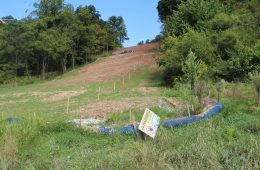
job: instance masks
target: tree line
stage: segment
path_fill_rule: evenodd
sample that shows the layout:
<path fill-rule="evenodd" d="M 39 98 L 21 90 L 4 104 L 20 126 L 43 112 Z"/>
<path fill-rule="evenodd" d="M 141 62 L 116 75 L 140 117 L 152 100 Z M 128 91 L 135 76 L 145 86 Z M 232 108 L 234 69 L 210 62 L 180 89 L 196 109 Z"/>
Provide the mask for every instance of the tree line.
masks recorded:
<path fill-rule="evenodd" d="M 167 83 L 172 85 L 177 82 L 185 81 L 186 69 L 187 62 L 193 64 L 199 62 L 198 68 L 195 69 L 203 79 L 210 79 L 216 81 L 220 79 L 224 79 L 228 81 L 245 81 L 250 78 L 249 74 L 255 72 L 260 72 L 260 0 L 250 0 L 246 1 L 240 0 L 160 0 L 157 8 L 159 13 L 159 17 L 163 24 L 163 39 L 161 45 L 160 55 L 157 60 L 164 70 L 164 77 Z M 197 56 L 192 58 L 188 56 Z"/>
<path fill-rule="evenodd" d="M 56 73 L 62 74 L 66 72 L 68 68 L 73 69 L 77 66 L 93 61 L 93 55 L 101 54 L 122 46 L 122 43 L 129 38 L 127 38 L 127 32 L 124 20 L 121 16 L 111 16 L 108 21 L 104 21 L 94 6 L 80 6 L 74 10 L 74 7 L 70 4 L 65 4 L 63 0 L 41 0 L 34 4 L 35 10 L 26 18 L 19 20 L 15 19 L 11 16 L 1 18 L 6 22 L 0 25 L 0 84 L 4 83 L 8 80 L 23 76 L 36 76 L 40 75 L 42 79 L 46 79 L 46 74 L 55 72 Z"/>

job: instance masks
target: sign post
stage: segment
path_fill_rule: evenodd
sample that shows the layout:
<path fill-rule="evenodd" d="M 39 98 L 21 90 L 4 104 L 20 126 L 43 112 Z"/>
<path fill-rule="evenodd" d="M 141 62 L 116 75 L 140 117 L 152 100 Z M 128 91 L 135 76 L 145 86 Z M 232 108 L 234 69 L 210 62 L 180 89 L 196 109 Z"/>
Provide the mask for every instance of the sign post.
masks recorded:
<path fill-rule="evenodd" d="M 152 138 L 154 138 L 156 134 L 160 121 L 160 117 L 153 112 L 147 108 L 146 108 L 142 119 L 140 124 L 138 128 L 140 131 L 144 132 L 144 133 Z"/>

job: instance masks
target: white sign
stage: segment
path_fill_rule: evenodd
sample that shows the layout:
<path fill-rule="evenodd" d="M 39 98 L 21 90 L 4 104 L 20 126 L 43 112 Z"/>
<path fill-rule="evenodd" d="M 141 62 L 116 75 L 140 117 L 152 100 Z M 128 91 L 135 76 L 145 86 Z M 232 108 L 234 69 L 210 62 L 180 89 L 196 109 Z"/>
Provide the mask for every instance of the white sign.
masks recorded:
<path fill-rule="evenodd" d="M 158 116 L 150 110 L 146 108 L 142 119 L 140 124 L 138 128 L 138 129 L 146 134 L 151 137 L 154 138 L 156 134 L 159 124 L 160 120 L 160 117 Z"/>

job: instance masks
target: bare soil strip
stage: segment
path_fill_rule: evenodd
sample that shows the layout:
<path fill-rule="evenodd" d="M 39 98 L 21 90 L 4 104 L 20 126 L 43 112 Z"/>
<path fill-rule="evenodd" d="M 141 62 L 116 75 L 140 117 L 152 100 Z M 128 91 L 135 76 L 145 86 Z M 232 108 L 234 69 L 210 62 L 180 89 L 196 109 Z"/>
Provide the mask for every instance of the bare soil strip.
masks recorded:
<path fill-rule="evenodd" d="M 78 70 L 76 77 L 71 77 L 60 80 L 55 80 L 46 84 L 49 85 L 78 85 L 97 82 L 108 81 L 117 77 L 125 75 L 132 71 L 141 67 L 148 67 L 153 68 L 157 67 L 155 60 L 155 53 L 154 49 L 158 47 L 159 43 L 153 43 L 151 44 L 128 48 L 126 49 L 132 49 L 133 51 L 132 53 L 122 54 L 119 52 L 115 52 L 115 55 L 110 56 L 88 65 Z M 116 50 L 119 51 L 121 50 Z"/>
<path fill-rule="evenodd" d="M 78 109 L 72 112 L 85 118 L 98 118 L 107 119 L 107 116 L 111 113 L 119 112 L 130 109 L 134 109 L 143 110 L 148 107 L 151 107 L 158 106 L 159 97 L 135 97 L 131 98 L 126 98 L 119 101 L 105 101 L 89 104 Z"/>

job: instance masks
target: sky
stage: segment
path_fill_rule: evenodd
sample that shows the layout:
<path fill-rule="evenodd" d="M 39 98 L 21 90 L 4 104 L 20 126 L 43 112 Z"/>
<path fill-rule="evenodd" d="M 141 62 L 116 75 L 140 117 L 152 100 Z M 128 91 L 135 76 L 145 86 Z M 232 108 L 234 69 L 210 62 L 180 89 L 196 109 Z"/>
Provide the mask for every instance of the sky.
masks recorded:
<path fill-rule="evenodd" d="M 125 47 L 133 46 L 142 40 L 150 39 L 150 40 L 160 33 L 161 29 L 161 24 L 158 20 L 158 13 L 156 9 L 159 0 L 65 0 L 65 3 L 71 3 L 75 8 L 81 5 L 94 5 L 101 15 L 102 19 L 107 20 L 111 16 L 121 16 L 124 18 L 130 40 L 126 41 L 124 44 Z M 25 17 L 29 15 L 32 10 L 34 9 L 33 4 L 38 0 L 1 0 L 0 5 L 0 18 L 4 16 L 11 15 L 15 18 L 20 19 Z"/>

